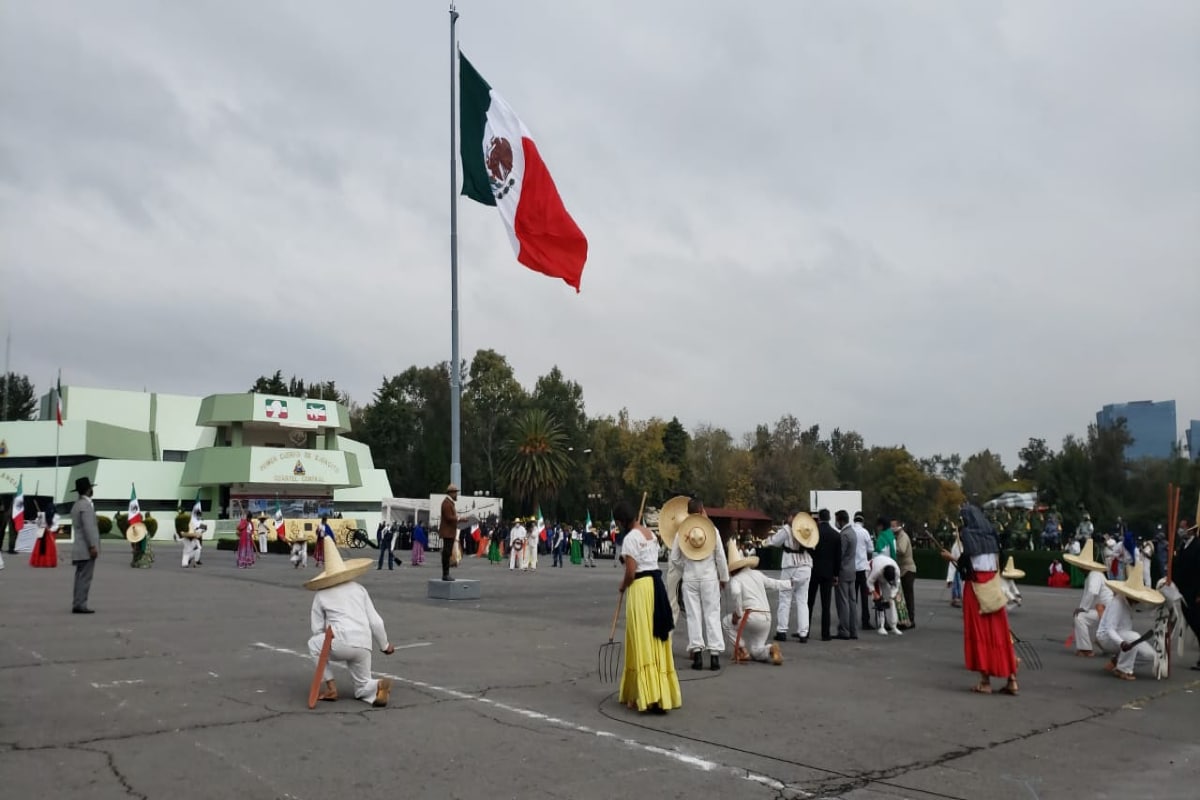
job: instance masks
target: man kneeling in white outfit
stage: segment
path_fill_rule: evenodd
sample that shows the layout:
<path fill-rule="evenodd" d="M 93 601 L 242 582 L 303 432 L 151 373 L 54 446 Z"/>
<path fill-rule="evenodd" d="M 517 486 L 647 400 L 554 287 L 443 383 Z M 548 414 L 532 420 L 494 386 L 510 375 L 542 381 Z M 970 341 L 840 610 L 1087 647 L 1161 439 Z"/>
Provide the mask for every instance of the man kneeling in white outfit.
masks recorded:
<path fill-rule="evenodd" d="M 1116 654 L 1105 665 L 1105 669 L 1116 677 L 1128 681 L 1135 680 L 1134 669 L 1138 662 L 1154 665 L 1155 655 L 1154 648 L 1147 641 L 1138 641 L 1141 637 L 1133 630 L 1132 607 L 1140 602 L 1159 606 L 1166 600 L 1159 591 L 1145 587 L 1142 574 L 1143 562 L 1139 561 L 1130 566 L 1125 580 L 1107 580 L 1107 585 L 1113 592 L 1113 598 L 1100 620 L 1097 632 L 1097 642 L 1108 652 Z"/>
<path fill-rule="evenodd" d="M 394 654 L 394 648 L 388 639 L 384 625 L 365 588 L 352 580 L 374 565 L 374 559 L 353 559 L 344 563 L 332 538 L 323 537 L 325 568 L 321 574 L 305 583 L 305 587 L 316 592 L 311 611 L 311 637 L 308 643 L 310 654 L 318 664 L 328 627 L 333 629 L 329 661 L 344 662 L 348 668 L 354 685 L 354 697 L 377 707 L 387 706 L 392 681 L 386 678 L 377 680 L 371 677 L 372 643 L 377 644 L 385 655 Z M 338 695 L 331 668 L 326 664 L 323 676 L 324 683 L 318 696 L 319 701 L 337 701 Z"/>
<path fill-rule="evenodd" d="M 724 632 L 730 648 L 738 647 L 734 652 L 734 659 L 740 661 L 751 659 L 764 662 L 769 660 L 775 665 L 783 664 L 779 645 L 771 641 L 771 615 L 766 592 L 767 588 L 779 591 L 791 589 L 791 582 L 769 578 L 756 570 L 759 560 L 757 556 L 741 557 L 731 539 L 728 545 L 727 559 L 730 576 L 728 587 L 732 613 L 723 619 Z M 741 627 L 741 639 L 738 643 L 738 631 Z"/>
<path fill-rule="evenodd" d="M 870 563 L 870 569 L 867 579 L 867 588 L 876 602 L 880 635 L 892 634 L 898 636 L 903 635 L 897 626 L 897 614 L 894 600 L 899 591 L 899 572 L 897 562 L 884 554 L 875 554 Z"/>

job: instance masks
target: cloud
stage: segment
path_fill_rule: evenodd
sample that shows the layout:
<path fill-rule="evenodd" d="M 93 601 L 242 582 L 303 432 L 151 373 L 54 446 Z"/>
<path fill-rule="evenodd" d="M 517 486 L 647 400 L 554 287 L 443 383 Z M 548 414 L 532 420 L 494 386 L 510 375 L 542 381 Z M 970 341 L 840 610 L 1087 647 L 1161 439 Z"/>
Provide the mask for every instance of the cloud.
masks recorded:
<path fill-rule="evenodd" d="M 1104 402 L 1176 398 L 1182 419 L 1200 415 L 1200 377 L 1192 350 L 1200 324 L 1187 305 L 1200 289 L 1200 109 L 1197 6 L 1189 2 L 923 5 L 800 4 L 736 8 L 714 2 L 572 4 L 526 1 L 460 4 L 463 50 L 531 128 L 568 206 L 591 241 L 582 295 L 517 266 L 494 209 L 460 203 L 462 356 L 488 346 L 506 354 L 527 386 L 556 364 L 584 387 L 589 414 L 630 412 L 718 424 L 737 434 L 791 412 L 805 424 L 858 429 L 870 443 L 905 443 L 917 453 L 999 450 L 1010 464 L 1027 437 L 1081 432 Z M 81 6 L 7 3 L 0 38 L 0 229 L 4 311 L 14 322 L 14 367 L 44 387 L 60 365 L 66 382 L 199 393 L 242 390 L 263 372 L 333 379 L 366 402 L 383 376 L 449 358 L 449 118 L 447 10 L 431 4 L 264 2 Z"/>

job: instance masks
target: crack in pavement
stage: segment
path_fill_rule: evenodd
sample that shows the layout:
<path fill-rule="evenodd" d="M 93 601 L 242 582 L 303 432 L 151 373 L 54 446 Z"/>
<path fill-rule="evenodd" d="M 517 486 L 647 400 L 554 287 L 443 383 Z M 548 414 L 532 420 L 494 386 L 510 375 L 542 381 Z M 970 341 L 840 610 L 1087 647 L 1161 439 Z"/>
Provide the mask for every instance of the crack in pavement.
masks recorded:
<path fill-rule="evenodd" d="M 151 652 L 139 655 L 133 655 L 93 658 L 52 660 L 46 659 L 40 661 L 18 664 L 0 665 L 0 671 L 31 668 L 38 667 L 102 663 L 138 660 L 154 658 L 168 658 L 174 656 L 169 653 L 152 654 Z"/>
<path fill-rule="evenodd" d="M 129 796 L 143 800 L 149 800 L 148 796 L 136 790 L 129 780 L 116 764 L 115 756 L 107 750 L 78 746 L 68 746 L 60 749 L 72 750 L 97 754 L 105 756 L 109 770 Z"/>
<path fill-rule="evenodd" d="M 148 731 L 102 736 L 67 742 L 28 746 L 16 742 L 11 750 L 22 752 L 34 752 L 57 749 L 86 749 L 87 745 L 124 741 L 161 735 L 231 727 L 242 725 L 253 725 L 281 717 L 293 712 L 274 712 L 253 719 L 207 723 L 199 723 L 191 726 L 162 728 Z"/>

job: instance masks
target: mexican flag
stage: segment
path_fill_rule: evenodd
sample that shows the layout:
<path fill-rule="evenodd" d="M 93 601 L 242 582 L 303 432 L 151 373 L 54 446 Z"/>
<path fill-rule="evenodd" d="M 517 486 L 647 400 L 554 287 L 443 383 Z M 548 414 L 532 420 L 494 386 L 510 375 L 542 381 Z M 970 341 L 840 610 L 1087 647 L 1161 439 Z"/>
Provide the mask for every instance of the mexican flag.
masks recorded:
<path fill-rule="evenodd" d="M 610 511 L 610 522 L 608 532 L 613 541 L 615 542 L 618 531 L 618 527 L 616 523 L 615 524 L 615 520 Z"/>
<path fill-rule="evenodd" d="M 593 528 L 593 523 L 590 516 L 590 510 L 588 510 L 585 525 L 585 532 L 591 532 Z"/>
<path fill-rule="evenodd" d="M 56 391 L 56 417 L 58 426 L 62 426 L 64 418 L 63 413 L 62 391 L 61 380 L 61 375 L 58 376 Z"/>
<path fill-rule="evenodd" d="M 19 533 L 24 526 L 25 510 L 25 501 L 23 493 L 23 478 L 19 478 L 15 496 L 13 500 L 11 517 L 13 529 Z"/>
<path fill-rule="evenodd" d="M 140 506 L 136 494 L 136 488 L 131 483 L 131 497 L 129 501 L 128 512 L 128 524 L 131 525 L 142 522 L 143 518 L 140 510 Z"/>
<path fill-rule="evenodd" d="M 546 541 L 546 528 L 541 510 L 539 504 L 537 512 L 537 518 L 533 534 L 541 541 Z"/>
<path fill-rule="evenodd" d="M 587 240 L 565 208 L 530 133 L 513 110 L 460 52 L 460 150 L 463 173 L 462 194 L 480 203 L 497 207 L 504 222 L 518 262 L 532 270 L 563 280 L 579 292 L 581 275 L 587 256 Z"/>
<path fill-rule="evenodd" d="M 286 540 L 284 519 L 281 507 L 277 498 L 277 506 L 274 518 L 274 526 L 277 537 L 277 539 L 281 541 Z"/>
<path fill-rule="evenodd" d="M 193 505 L 192 512 L 193 517 L 198 517 L 202 512 L 202 507 L 200 495 L 199 491 L 198 491 Z"/>

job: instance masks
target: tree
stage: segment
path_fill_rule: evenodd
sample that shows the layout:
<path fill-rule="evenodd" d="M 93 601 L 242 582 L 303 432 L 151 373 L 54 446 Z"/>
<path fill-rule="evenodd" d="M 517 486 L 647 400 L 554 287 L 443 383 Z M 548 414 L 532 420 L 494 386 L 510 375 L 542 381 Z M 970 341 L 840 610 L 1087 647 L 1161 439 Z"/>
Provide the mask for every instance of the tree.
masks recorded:
<path fill-rule="evenodd" d="M 276 370 L 272 377 L 261 376 L 255 381 L 250 390 L 251 392 L 264 394 L 287 395 L 289 392 L 289 385 L 283 381 L 281 370 Z"/>
<path fill-rule="evenodd" d="M 1053 452 L 1047 445 L 1045 439 L 1035 438 L 1030 438 L 1026 446 L 1019 451 L 1018 455 L 1021 463 L 1013 474 L 1017 478 L 1038 481 L 1043 468 L 1053 457 Z"/>
<path fill-rule="evenodd" d="M 556 494 L 567 480 L 570 464 L 565 435 L 560 424 L 541 409 L 529 409 L 518 418 L 501 467 L 507 486 L 519 499 L 527 501 L 531 507 Z"/>
<path fill-rule="evenodd" d="M 587 419 L 584 409 L 583 390 L 579 383 L 566 378 L 558 367 L 554 366 L 549 373 L 538 378 L 529 401 L 530 407 L 542 409 L 560 424 L 566 437 L 569 456 L 569 465 L 567 481 L 556 497 L 555 518 L 580 514 L 586 507 L 589 481 L 589 469 L 595 454 L 586 452 L 590 449 L 587 443 Z"/>
<path fill-rule="evenodd" d="M 753 500 L 752 481 L 750 477 L 753 465 L 749 452 L 736 446 L 732 437 L 726 430 L 705 424 L 697 427 L 689 441 L 686 467 L 691 476 L 690 492 L 701 498 L 705 502 L 715 507 L 730 506 L 729 494 L 738 475 L 739 467 L 746 467 L 745 483 L 749 483 L 751 491 L 747 503 Z M 741 454 L 745 454 L 747 458 L 744 464 L 737 463 Z"/>
<path fill-rule="evenodd" d="M 915 458 L 903 447 L 873 447 L 867 454 L 862 471 L 863 511 L 873 516 L 883 515 L 913 523 L 928 521 L 928 510 L 926 482 L 930 479 L 921 469 Z"/>
<path fill-rule="evenodd" d="M 9 372 L 0 379 L 0 421 L 25 421 L 34 419 L 37 410 L 38 404 L 34 386 L 27 376 Z"/>
<path fill-rule="evenodd" d="M 859 485 L 862 466 L 865 453 L 865 446 L 862 436 L 855 431 L 842 432 L 839 428 L 835 428 L 828 441 L 828 449 L 831 455 L 837 480 L 837 489 L 853 489 Z"/>
<path fill-rule="evenodd" d="M 974 502 L 982 502 L 987 500 L 1003 487 L 1011 479 L 999 456 L 986 449 L 967 458 L 962 468 L 962 489 L 966 496 Z"/>
<path fill-rule="evenodd" d="M 432 367 L 410 367 L 400 374 L 384 380 L 371 405 L 364 410 L 358 439 L 370 446 L 377 465 L 386 470 L 394 492 L 401 496 L 420 497 L 444 488 L 448 475 L 450 460 L 449 372 L 447 361 Z"/>
<path fill-rule="evenodd" d="M 687 459 L 690 436 L 677 417 L 673 417 L 665 426 L 663 432 L 663 441 L 664 455 L 668 463 L 674 466 L 678 472 L 677 484 L 671 488 L 672 493 L 688 492 L 691 481 L 691 476 Z"/>
<path fill-rule="evenodd" d="M 527 401 L 526 393 L 517 380 L 506 358 L 492 349 L 478 350 L 470 364 L 464 395 L 464 437 L 469 445 L 468 449 L 477 457 L 480 473 L 477 480 L 489 491 L 496 492 L 499 488 L 497 466 L 502 454 L 502 444 L 509 435 L 512 421 Z"/>

